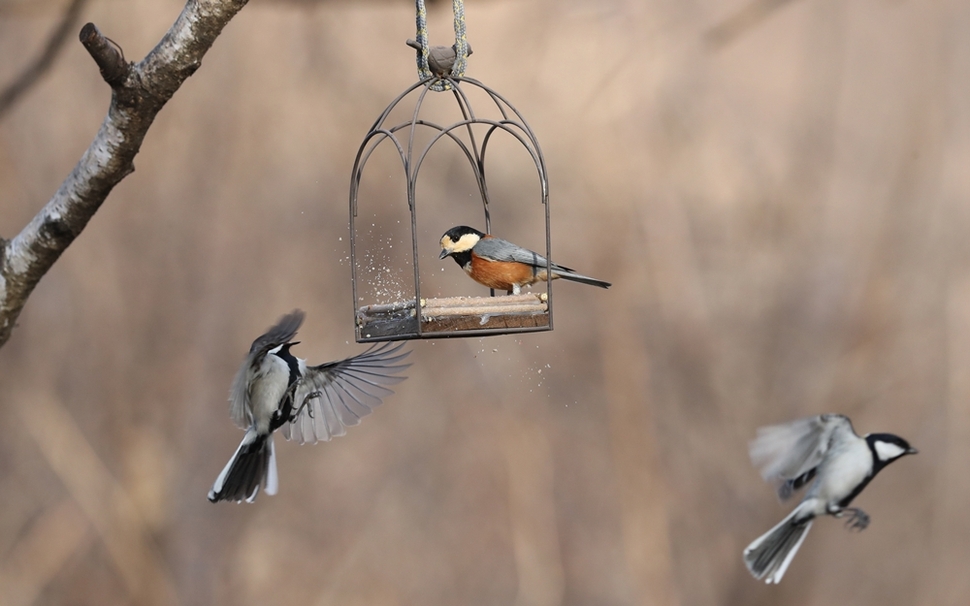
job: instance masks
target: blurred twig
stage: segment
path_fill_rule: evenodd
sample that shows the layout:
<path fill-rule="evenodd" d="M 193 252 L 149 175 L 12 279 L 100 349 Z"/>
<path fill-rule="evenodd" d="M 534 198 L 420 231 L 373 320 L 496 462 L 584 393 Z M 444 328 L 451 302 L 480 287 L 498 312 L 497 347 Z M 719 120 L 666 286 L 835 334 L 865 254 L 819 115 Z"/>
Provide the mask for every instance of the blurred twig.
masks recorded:
<path fill-rule="evenodd" d="M 188 0 L 179 17 L 155 48 L 138 64 L 127 64 L 117 46 L 102 35 L 92 23 L 81 30 L 82 43 L 96 61 L 106 82 L 113 88 L 111 104 L 99 132 L 74 169 L 48 203 L 20 233 L 9 241 L 0 238 L 0 347 L 8 340 L 22 309 L 37 283 L 81 232 L 115 186 L 135 169 L 133 161 L 154 118 L 187 78 L 198 69 L 205 54 L 231 19 L 247 4 L 248 0 Z"/>
<path fill-rule="evenodd" d="M 654 438 L 659 435 L 651 377 L 653 362 L 644 335 L 638 324 L 643 316 L 634 305 L 615 306 L 603 301 L 600 316 L 610 318 L 601 332 L 600 358 L 605 385 L 610 386 L 603 398 L 609 424 L 611 456 L 618 484 L 624 556 L 637 603 L 656 603 L 674 606 L 683 603 L 676 582 L 670 533 L 670 493 L 662 462 L 662 445 Z M 617 292 L 626 291 L 628 300 L 634 300 L 650 290 L 647 272 L 632 267 L 637 261 L 627 254 L 617 259 L 613 267 L 617 274 L 626 277 L 623 283 L 617 285 Z M 638 241 L 638 235 L 629 240 Z"/>
<path fill-rule="evenodd" d="M 36 603 L 43 589 L 61 570 L 70 557 L 91 543 L 90 526 L 74 501 L 68 498 L 45 511 L 41 517 L 33 523 L 24 537 L 20 539 L 0 566 L 0 586 L 3 590 L 3 603 L 7 606 L 24 606 Z"/>
<path fill-rule="evenodd" d="M 55 59 L 63 47 L 80 16 L 81 12 L 88 0 L 72 0 L 66 9 L 58 25 L 51 33 L 41 53 L 8 85 L 0 93 L 0 120 L 13 107 L 15 103 L 37 83 L 42 75 L 51 67 Z"/>
<path fill-rule="evenodd" d="M 48 394 L 30 394 L 30 406 L 25 406 L 28 396 L 20 396 L 23 426 L 37 444 L 51 468 L 62 481 L 81 510 L 95 528 L 130 595 L 134 604 L 175 604 L 177 596 L 174 582 L 159 551 L 152 540 L 149 528 L 127 491 L 115 479 L 62 404 Z"/>
<path fill-rule="evenodd" d="M 717 25 L 711 28 L 705 33 L 704 38 L 708 45 L 714 50 L 720 50 L 762 22 L 779 8 L 794 0 L 753 0 Z"/>
<path fill-rule="evenodd" d="M 547 604 L 562 604 L 565 592 L 565 575 L 561 545 L 556 524 L 555 467 L 553 448 L 548 437 L 548 427 L 515 413 L 515 406 L 508 402 L 503 402 L 502 413 L 506 420 L 499 442 L 507 464 L 509 519 L 509 527 L 518 582 L 517 593 L 514 604 L 540 605 Z"/>

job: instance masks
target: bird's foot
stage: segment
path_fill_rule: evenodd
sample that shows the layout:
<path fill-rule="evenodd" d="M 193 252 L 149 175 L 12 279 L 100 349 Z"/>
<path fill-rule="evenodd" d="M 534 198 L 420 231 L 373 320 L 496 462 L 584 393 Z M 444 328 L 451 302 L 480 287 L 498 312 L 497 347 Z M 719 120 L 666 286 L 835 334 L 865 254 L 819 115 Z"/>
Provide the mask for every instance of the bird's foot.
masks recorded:
<path fill-rule="evenodd" d="M 313 413 L 313 408 L 308 405 L 311 400 L 322 396 L 322 392 L 318 391 L 314 391 L 307 394 L 304 398 L 302 403 L 292 416 L 293 419 L 297 418 L 305 408 L 307 411 L 307 415 L 312 419 L 314 418 Z"/>
<path fill-rule="evenodd" d="M 860 509 L 856 508 L 847 508 L 836 514 L 836 517 L 843 517 L 846 513 L 851 513 L 851 517 L 845 522 L 845 525 L 848 529 L 861 531 L 868 527 L 870 520 L 870 516 Z"/>
<path fill-rule="evenodd" d="M 295 396 L 296 392 L 299 387 L 305 380 L 301 377 L 291 383 L 284 394 L 284 398 L 289 398 L 292 400 Z"/>

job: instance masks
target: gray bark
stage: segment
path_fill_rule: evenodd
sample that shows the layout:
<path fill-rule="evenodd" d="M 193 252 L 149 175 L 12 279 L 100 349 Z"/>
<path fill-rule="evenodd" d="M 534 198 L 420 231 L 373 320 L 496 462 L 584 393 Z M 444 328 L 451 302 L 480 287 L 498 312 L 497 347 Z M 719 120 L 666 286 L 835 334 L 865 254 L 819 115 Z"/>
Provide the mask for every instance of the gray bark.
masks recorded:
<path fill-rule="evenodd" d="M 105 81 L 112 87 L 112 98 L 108 112 L 98 133 L 73 170 L 50 200 L 22 231 L 10 240 L 0 238 L 0 348 L 6 343 L 27 300 L 37 283 L 66 249 L 83 230 L 115 185 L 134 170 L 134 159 L 156 115 L 186 79 L 199 68 L 203 57 L 232 17 L 247 4 L 248 0 L 189 0 L 176 21 L 155 48 L 139 63 L 126 62 L 119 48 L 89 23 L 80 31 L 80 40 L 97 64 Z"/>

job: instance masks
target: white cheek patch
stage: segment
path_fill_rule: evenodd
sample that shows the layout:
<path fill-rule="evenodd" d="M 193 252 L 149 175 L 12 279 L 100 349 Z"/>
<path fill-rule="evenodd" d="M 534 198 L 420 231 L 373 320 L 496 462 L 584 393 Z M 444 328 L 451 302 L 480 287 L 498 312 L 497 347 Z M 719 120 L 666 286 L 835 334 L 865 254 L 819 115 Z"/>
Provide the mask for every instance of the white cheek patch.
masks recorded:
<path fill-rule="evenodd" d="M 897 458 L 907 452 L 897 444 L 880 441 L 876 441 L 874 447 L 878 457 L 882 461 L 888 461 Z"/>
<path fill-rule="evenodd" d="M 477 234 L 471 233 L 462 235 L 457 241 L 452 241 L 449 236 L 443 236 L 441 240 L 441 248 L 450 254 L 461 253 L 471 250 L 481 239 Z"/>
<path fill-rule="evenodd" d="M 453 246 L 454 250 L 462 252 L 472 249 L 478 242 L 481 238 L 476 234 L 470 233 L 462 236 Z"/>

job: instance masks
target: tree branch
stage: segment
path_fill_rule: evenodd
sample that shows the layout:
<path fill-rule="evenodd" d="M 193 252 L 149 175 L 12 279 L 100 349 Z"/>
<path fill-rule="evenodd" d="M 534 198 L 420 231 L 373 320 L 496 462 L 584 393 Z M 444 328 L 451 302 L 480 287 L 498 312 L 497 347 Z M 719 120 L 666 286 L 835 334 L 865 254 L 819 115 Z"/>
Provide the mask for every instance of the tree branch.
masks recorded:
<path fill-rule="evenodd" d="M 117 183 L 134 171 L 134 159 L 150 126 L 161 109 L 186 79 L 198 69 L 205 54 L 233 16 L 246 5 L 248 0 L 188 0 L 177 20 L 154 49 L 139 63 L 126 65 L 117 47 L 104 38 L 93 24 L 86 25 L 81 32 L 82 42 L 97 63 L 104 79 L 111 85 L 113 94 L 108 112 L 96 137 L 62 185 L 46 205 L 19 234 L 9 241 L 0 238 L 0 348 L 9 339 L 18 317 L 27 299 L 40 279 L 81 232 Z"/>
<path fill-rule="evenodd" d="M 81 42 L 97 64 L 104 80 L 112 87 L 121 86 L 127 78 L 131 66 L 126 62 L 120 48 L 107 38 L 103 36 L 96 26 L 92 23 L 87 23 L 82 29 L 79 36 Z"/>

